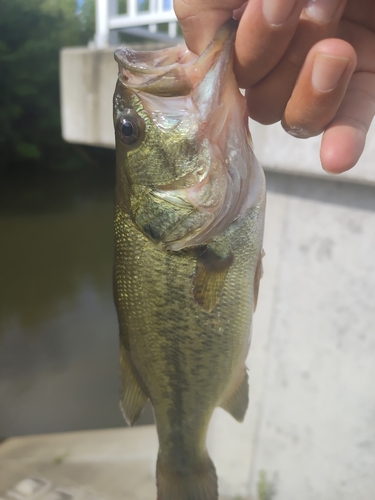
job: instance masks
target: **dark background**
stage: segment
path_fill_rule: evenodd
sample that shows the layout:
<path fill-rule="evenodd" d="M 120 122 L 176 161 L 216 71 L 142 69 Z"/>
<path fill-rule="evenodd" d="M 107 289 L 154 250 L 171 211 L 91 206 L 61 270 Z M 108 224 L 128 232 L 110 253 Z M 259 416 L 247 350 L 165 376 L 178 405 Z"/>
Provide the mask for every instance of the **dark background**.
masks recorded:
<path fill-rule="evenodd" d="M 115 151 L 70 145 L 61 140 L 59 97 L 59 52 L 62 47 L 86 45 L 94 33 L 94 0 L 87 0 L 78 13 L 75 0 L 1 0 L 0 5 L 0 439 L 14 435 L 121 426 L 125 424 L 119 409 L 118 326 L 112 295 L 113 227 Z M 149 408 L 139 423 L 150 422 L 151 414 Z"/>

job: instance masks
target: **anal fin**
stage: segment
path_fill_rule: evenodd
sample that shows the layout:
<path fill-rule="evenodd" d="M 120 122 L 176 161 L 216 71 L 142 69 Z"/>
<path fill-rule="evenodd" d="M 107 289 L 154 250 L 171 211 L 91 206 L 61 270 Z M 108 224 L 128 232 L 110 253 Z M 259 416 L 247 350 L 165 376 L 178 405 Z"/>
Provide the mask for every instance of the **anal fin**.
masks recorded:
<path fill-rule="evenodd" d="M 135 370 L 136 370 L 130 358 L 130 355 L 126 349 L 121 345 L 120 350 L 121 387 L 121 392 L 120 407 L 128 424 L 131 426 L 137 421 L 148 399 L 148 398 L 142 389 L 134 374 Z"/>
<path fill-rule="evenodd" d="M 220 406 L 235 418 L 237 421 L 242 422 L 245 416 L 249 401 L 249 391 L 248 376 L 247 371 L 245 366 L 242 374 L 230 395 L 224 400 Z"/>
<path fill-rule="evenodd" d="M 211 312 L 217 304 L 220 298 L 228 271 L 233 261 L 233 254 L 222 257 L 218 255 L 208 247 L 204 247 L 198 255 L 197 260 L 196 271 L 193 280 L 193 285 L 192 289 L 194 298 L 197 304 L 206 312 Z"/>

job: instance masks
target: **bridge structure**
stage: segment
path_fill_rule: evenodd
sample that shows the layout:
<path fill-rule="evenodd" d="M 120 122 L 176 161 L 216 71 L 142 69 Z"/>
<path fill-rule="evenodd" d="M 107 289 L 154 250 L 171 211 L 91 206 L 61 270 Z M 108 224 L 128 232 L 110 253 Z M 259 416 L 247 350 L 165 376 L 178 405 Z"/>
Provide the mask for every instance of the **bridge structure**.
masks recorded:
<path fill-rule="evenodd" d="M 110 42 L 110 35 L 111 31 L 127 28 L 140 27 L 146 26 L 150 33 L 158 33 L 158 25 L 168 23 L 168 37 L 175 38 L 177 34 L 177 22 L 173 7 L 173 0 L 96 0 L 96 29 L 94 41 L 96 48 L 101 49 L 107 47 Z"/>

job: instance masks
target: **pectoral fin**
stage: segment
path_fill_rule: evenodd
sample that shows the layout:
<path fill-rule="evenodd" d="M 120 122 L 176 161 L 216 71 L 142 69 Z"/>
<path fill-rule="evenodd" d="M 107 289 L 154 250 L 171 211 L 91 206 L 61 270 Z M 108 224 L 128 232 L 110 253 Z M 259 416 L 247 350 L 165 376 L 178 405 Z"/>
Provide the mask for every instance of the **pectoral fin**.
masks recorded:
<path fill-rule="evenodd" d="M 141 387 L 134 374 L 136 370 L 131 360 L 128 352 L 125 348 L 121 346 L 120 351 L 121 384 L 121 394 L 120 407 L 128 424 L 131 426 L 137 421 L 148 399 Z"/>
<path fill-rule="evenodd" d="M 228 271 L 233 261 L 233 254 L 223 257 L 218 255 L 208 247 L 205 247 L 199 251 L 197 260 L 196 271 L 193 280 L 193 285 L 192 289 L 194 298 L 198 305 L 206 312 L 211 312 L 217 304 L 220 298 Z"/>
<path fill-rule="evenodd" d="M 245 416 L 249 401 L 249 393 L 248 376 L 246 368 L 244 368 L 243 374 L 242 374 L 238 384 L 234 388 L 233 392 L 227 398 L 220 406 L 234 417 L 237 421 L 242 422 Z"/>

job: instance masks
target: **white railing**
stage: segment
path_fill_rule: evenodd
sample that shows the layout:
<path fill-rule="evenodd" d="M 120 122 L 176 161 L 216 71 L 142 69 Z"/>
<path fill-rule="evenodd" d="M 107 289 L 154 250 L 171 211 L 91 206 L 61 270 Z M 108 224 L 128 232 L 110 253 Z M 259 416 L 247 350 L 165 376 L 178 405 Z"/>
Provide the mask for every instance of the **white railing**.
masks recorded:
<path fill-rule="evenodd" d="M 157 32 L 157 24 L 164 23 L 168 23 L 168 35 L 173 38 L 177 35 L 177 26 L 176 17 L 173 8 L 173 0 L 96 0 L 96 23 L 95 46 L 101 48 L 108 46 L 109 40 L 109 33 L 111 29 L 127 28 L 141 26 L 148 26 L 149 31 L 153 32 Z M 127 13 L 118 14 L 120 1 L 125 9 Z"/>

